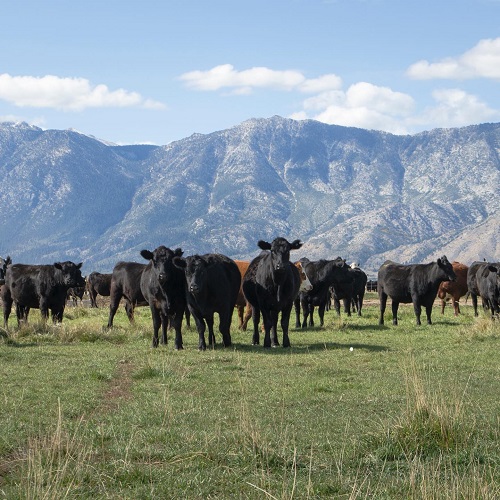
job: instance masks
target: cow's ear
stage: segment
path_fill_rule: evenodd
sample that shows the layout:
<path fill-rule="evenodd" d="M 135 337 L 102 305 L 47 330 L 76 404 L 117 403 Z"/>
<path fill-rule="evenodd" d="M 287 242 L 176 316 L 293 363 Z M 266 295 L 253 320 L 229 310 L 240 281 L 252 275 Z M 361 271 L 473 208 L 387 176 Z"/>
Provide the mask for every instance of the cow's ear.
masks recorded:
<path fill-rule="evenodd" d="M 297 239 L 290 243 L 290 246 L 291 250 L 295 250 L 301 248 L 303 244 L 299 239 Z"/>
<path fill-rule="evenodd" d="M 75 268 L 80 269 L 82 267 L 83 263 L 84 262 L 81 262 L 75 266 L 77 267 Z"/>
<path fill-rule="evenodd" d="M 260 248 L 263 250 L 270 250 L 271 248 L 271 244 L 262 240 L 259 240 L 257 244 L 259 248 Z"/>
<path fill-rule="evenodd" d="M 488 265 L 488 270 L 493 273 L 497 273 L 498 272 L 498 268 L 496 266 L 490 265 L 489 267 Z"/>
<path fill-rule="evenodd" d="M 442 260 L 443 259 L 439 258 L 437 259 L 437 263 L 439 267 L 442 267 Z"/>
<path fill-rule="evenodd" d="M 174 256 L 179 256 L 180 258 L 183 254 L 183 252 L 181 248 L 176 248 L 174 252 Z"/>
<path fill-rule="evenodd" d="M 142 250 L 141 250 L 140 254 L 144 259 L 148 260 L 152 260 L 153 258 L 153 254 L 151 251 L 144 249 Z"/>
<path fill-rule="evenodd" d="M 172 261 L 175 266 L 181 269 L 185 269 L 187 266 L 186 260 L 183 258 L 179 256 L 175 256 Z"/>
<path fill-rule="evenodd" d="M 5 261 L 6 265 L 8 265 L 12 264 L 12 260 L 10 256 L 7 256 L 6 260 Z"/>
<path fill-rule="evenodd" d="M 54 267 L 57 269 L 62 270 L 62 266 L 61 263 L 57 262 L 55 264 L 54 262 Z"/>

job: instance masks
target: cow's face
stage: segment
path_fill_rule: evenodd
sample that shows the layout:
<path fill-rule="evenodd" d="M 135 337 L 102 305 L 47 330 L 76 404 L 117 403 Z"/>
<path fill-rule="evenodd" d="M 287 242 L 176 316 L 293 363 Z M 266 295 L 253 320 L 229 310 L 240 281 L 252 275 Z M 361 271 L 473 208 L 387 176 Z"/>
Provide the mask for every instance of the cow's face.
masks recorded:
<path fill-rule="evenodd" d="M 54 267 L 61 272 L 62 280 L 63 284 L 69 287 L 76 287 L 85 286 L 85 281 L 82 276 L 81 271 L 82 263 L 76 264 L 70 261 L 64 262 L 58 262 L 54 263 Z"/>
<path fill-rule="evenodd" d="M 447 277 L 447 281 L 455 281 L 456 279 L 456 275 L 453 269 L 452 265 L 448 260 L 446 256 L 442 256 L 441 258 L 437 259 L 437 263 L 440 269 L 444 272 Z"/>
<path fill-rule="evenodd" d="M 279 237 L 274 239 L 271 244 L 261 240 L 257 243 L 259 247 L 264 250 L 270 250 L 272 266 L 274 273 L 278 275 L 282 274 L 287 269 L 290 258 L 290 251 L 293 250 L 298 249 L 303 245 L 299 240 L 295 240 L 291 243 L 284 238 Z"/>
<path fill-rule="evenodd" d="M 0 257 L 0 285 L 4 284 L 5 282 L 5 275 L 7 268 L 12 262 L 12 261 L 9 255 L 6 259 L 4 259 Z"/>
<path fill-rule="evenodd" d="M 203 258 L 197 255 L 196 255 L 185 258 L 177 257 L 174 260 L 174 265 L 184 270 L 188 292 L 195 296 L 200 295 L 204 292 L 207 286 L 208 282 L 207 270 L 208 264 Z"/>
<path fill-rule="evenodd" d="M 301 262 L 296 262 L 295 264 L 299 271 L 301 284 L 300 285 L 299 291 L 302 292 L 306 292 L 312 290 L 313 286 L 306 273 L 304 267 L 303 267 Z"/>
<path fill-rule="evenodd" d="M 161 286 L 162 285 L 172 278 L 172 273 L 174 272 L 173 257 L 182 257 L 183 251 L 179 248 L 173 251 L 165 246 L 160 246 L 152 252 L 148 250 L 143 250 L 140 252 L 142 257 L 150 261 L 152 270 Z"/>

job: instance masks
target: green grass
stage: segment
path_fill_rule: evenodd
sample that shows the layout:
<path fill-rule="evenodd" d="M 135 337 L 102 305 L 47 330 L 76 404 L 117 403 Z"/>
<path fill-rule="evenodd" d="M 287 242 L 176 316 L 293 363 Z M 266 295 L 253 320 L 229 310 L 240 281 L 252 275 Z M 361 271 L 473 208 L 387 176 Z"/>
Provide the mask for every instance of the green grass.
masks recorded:
<path fill-rule="evenodd" d="M 499 325 L 484 316 L 474 319 L 470 306 L 462 305 L 463 316 L 455 318 L 449 308 L 443 317 L 435 307 L 432 325 L 416 326 L 411 306 L 401 307 L 399 326 L 379 326 L 377 304 L 367 306 L 363 317 L 337 318 L 334 312 L 327 313 L 324 327 L 304 331 L 291 328 L 291 349 L 251 346 L 251 333 L 232 329 L 233 348 L 218 348 L 199 353 L 196 331 L 183 329 L 185 350 L 175 352 L 171 335 L 167 346 L 151 349 L 151 320 L 148 308 L 136 309 L 136 326 L 130 326 L 121 307 L 113 330 L 106 331 L 107 310 L 68 309 L 62 326 L 42 326 L 35 310 L 30 313 L 31 324 L 17 331 L 11 318 L 11 332 L 0 331 L 1 410 L 0 414 L 0 497 L 10 498 L 298 498 L 500 498 L 500 404 Z"/>

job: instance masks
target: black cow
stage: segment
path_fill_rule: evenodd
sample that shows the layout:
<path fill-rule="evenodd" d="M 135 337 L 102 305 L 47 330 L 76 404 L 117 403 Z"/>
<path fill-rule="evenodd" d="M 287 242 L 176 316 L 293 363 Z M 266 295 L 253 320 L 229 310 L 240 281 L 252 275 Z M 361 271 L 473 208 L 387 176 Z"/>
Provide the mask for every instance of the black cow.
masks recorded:
<path fill-rule="evenodd" d="M 8 320 L 13 302 L 16 301 L 16 314 L 19 325 L 22 320 L 26 321 L 30 308 L 40 309 L 42 318 L 46 321 L 50 311 L 54 322 L 61 322 L 63 317 L 68 289 L 72 287 L 84 286 L 85 282 L 80 271 L 82 263 L 76 264 L 70 261 L 57 262 L 52 265 L 35 265 L 15 264 L 8 267 L 1 293 L 4 307 L 4 327 L 8 328 Z"/>
<path fill-rule="evenodd" d="M 1 257 L 0 258 L 0 285 L 3 285 L 5 281 L 5 277 L 6 271 L 8 266 L 12 264 L 11 256 L 7 256 L 6 260 Z"/>
<path fill-rule="evenodd" d="M 67 300 L 72 300 L 74 306 L 76 307 L 78 304 L 78 299 L 83 300 L 83 298 L 86 288 L 86 286 L 82 286 L 78 287 L 73 287 L 68 289 L 67 294 Z M 85 281 L 85 276 L 84 279 Z"/>
<path fill-rule="evenodd" d="M 98 307 L 97 300 L 97 295 L 106 296 L 110 296 L 111 290 L 111 284 L 112 274 L 102 274 L 98 272 L 93 272 L 88 275 L 87 280 L 87 290 L 89 294 L 92 309 Z"/>
<path fill-rule="evenodd" d="M 388 296 L 392 299 L 393 324 L 398 325 L 397 315 L 399 303 L 413 303 L 417 325 L 421 324 L 420 318 L 422 305 L 426 308 L 427 323 L 432 324 L 431 317 L 432 307 L 435 300 L 440 283 L 444 281 L 454 281 L 456 277 L 451 264 L 446 257 L 442 256 L 437 261 L 426 264 L 416 264 L 404 265 L 388 260 L 383 263 L 378 272 L 378 291 L 380 302 L 380 325 L 384 325 L 384 314 Z"/>
<path fill-rule="evenodd" d="M 338 257 L 333 260 L 326 260 L 310 261 L 307 259 L 301 259 L 303 267 L 313 286 L 312 291 L 300 292 L 295 301 L 296 323 L 296 327 L 306 328 L 308 326 L 313 327 L 314 323 L 313 316 L 315 307 L 317 306 L 320 320 L 320 326 L 324 326 L 324 313 L 330 298 L 330 287 L 335 284 L 339 290 L 343 284 L 347 283 L 351 288 L 351 296 L 352 294 L 352 279 L 349 273 L 350 268 L 346 263 L 344 259 Z M 303 317 L 302 326 L 300 322 L 300 309 L 302 307 Z"/>
<path fill-rule="evenodd" d="M 153 323 L 153 334 L 152 347 L 158 347 L 158 333 L 161 326 L 162 333 L 161 344 L 167 344 L 167 329 L 170 324 L 175 330 L 175 349 L 179 350 L 183 348 L 181 329 L 182 320 L 186 307 L 186 290 L 184 272 L 173 264 L 173 258 L 182 256 L 183 252 L 179 247 L 174 251 L 161 245 L 152 252 L 148 250 L 142 250 L 141 255 L 149 261 L 141 275 L 140 284 L 141 291 L 143 296 L 149 304 L 151 310 Z"/>
<path fill-rule="evenodd" d="M 219 330 L 222 335 L 223 344 L 226 348 L 231 345 L 230 327 L 233 313 L 241 283 L 241 274 L 236 264 L 232 259 L 220 254 L 192 255 L 186 258 L 178 257 L 173 258 L 174 264 L 184 271 L 186 284 L 186 293 L 189 310 L 195 321 L 199 337 L 199 350 L 206 350 L 205 333 L 207 325 L 209 332 L 209 345 L 215 347 L 215 337 L 213 327 L 215 311 L 219 316 Z"/>
<path fill-rule="evenodd" d="M 141 291 L 140 281 L 142 273 L 146 267 L 146 264 L 131 262 L 125 262 L 121 261 L 116 264 L 113 270 L 112 275 L 110 289 L 110 310 L 107 328 L 113 327 L 113 320 L 122 298 L 123 297 L 125 301 L 125 310 L 130 323 L 134 323 L 134 310 L 136 306 L 144 306 L 148 304 Z"/>
<path fill-rule="evenodd" d="M 252 260 L 243 280 L 243 293 L 252 306 L 252 314 L 254 330 L 252 341 L 254 345 L 259 345 L 259 329 L 260 313 L 262 313 L 265 333 L 264 340 L 264 347 L 278 346 L 277 326 L 279 313 L 281 312 L 281 323 L 283 338 L 282 343 L 284 347 L 291 347 L 288 332 L 290 315 L 295 299 L 298 294 L 301 281 L 299 272 L 296 266 L 290 262 L 290 251 L 301 248 L 302 244 L 298 239 L 290 243 L 285 238 L 277 237 L 270 243 L 260 240 L 258 245 L 264 252 Z M 307 271 L 307 276 L 311 279 Z"/>
<path fill-rule="evenodd" d="M 472 263 L 468 270 L 467 279 L 468 290 L 472 298 L 475 316 L 477 316 L 477 297 L 480 296 L 483 302 L 483 310 L 490 309 L 492 318 L 500 313 L 499 303 L 500 299 L 500 263 L 477 262 L 477 261 Z"/>
<path fill-rule="evenodd" d="M 366 291 L 367 277 L 366 273 L 358 267 L 350 268 L 349 272 L 353 278 L 353 291 L 352 300 L 356 311 L 358 316 L 362 316 L 362 309 L 365 292 Z"/>

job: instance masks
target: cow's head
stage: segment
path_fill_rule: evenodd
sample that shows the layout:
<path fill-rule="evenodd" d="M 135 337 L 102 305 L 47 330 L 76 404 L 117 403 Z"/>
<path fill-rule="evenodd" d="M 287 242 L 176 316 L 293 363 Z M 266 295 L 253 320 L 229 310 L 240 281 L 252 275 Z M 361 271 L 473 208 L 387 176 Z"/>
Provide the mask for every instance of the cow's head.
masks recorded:
<path fill-rule="evenodd" d="M 301 248 L 302 244 L 298 239 L 290 243 L 283 237 L 276 237 L 271 244 L 260 239 L 258 242 L 258 246 L 263 250 L 270 250 L 271 259 L 273 271 L 278 275 L 284 272 L 287 268 L 290 257 L 290 251 Z"/>
<path fill-rule="evenodd" d="M 174 265 L 184 270 L 188 292 L 195 296 L 203 294 L 206 289 L 208 282 L 207 270 L 208 266 L 207 261 L 197 254 L 186 258 L 176 257 L 173 260 Z"/>
<path fill-rule="evenodd" d="M 452 264 L 448 261 L 447 257 L 443 255 L 442 257 L 437 259 L 437 264 L 439 267 L 445 274 L 447 278 L 446 281 L 455 281 L 456 279 L 456 275 L 453 269 L 453 268 Z"/>
<path fill-rule="evenodd" d="M 312 290 L 313 286 L 307 275 L 303 265 L 301 261 L 297 261 L 295 265 L 299 271 L 300 277 L 301 282 L 299 290 L 301 292 L 306 292 Z"/>
<path fill-rule="evenodd" d="M 0 285 L 3 285 L 5 282 L 5 275 L 7 268 L 12 262 L 12 261 L 9 255 L 6 259 L 4 259 L 0 256 Z"/>
<path fill-rule="evenodd" d="M 179 248 L 172 250 L 164 246 L 160 246 L 151 252 L 151 251 L 145 249 L 140 252 L 142 257 L 150 261 L 152 269 L 159 283 L 162 285 L 170 279 L 173 271 L 174 271 L 173 260 L 176 257 L 182 257 L 183 251 Z"/>
<path fill-rule="evenodd" d="M 70 261 L 63 262 L 58 262 L 54 263 L 54 267 L 61 272 L 62 279 L 62 283 L 68 287 L 76 287 L 85 286 L 85 281 L 82 276 L 81 271 L 82 263 L 76 264 Z"/>

